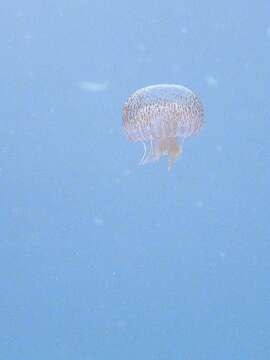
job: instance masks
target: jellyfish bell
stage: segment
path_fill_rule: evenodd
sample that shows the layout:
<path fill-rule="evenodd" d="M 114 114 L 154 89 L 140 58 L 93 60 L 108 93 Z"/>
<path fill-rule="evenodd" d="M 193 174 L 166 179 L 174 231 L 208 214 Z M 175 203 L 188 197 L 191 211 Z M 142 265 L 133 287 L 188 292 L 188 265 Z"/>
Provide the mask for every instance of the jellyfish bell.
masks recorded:
<path fill-rule="evenodd" d="M 171 84 L 161 84 L 146 87 L 135 91 L 128 99 L 123 108 L 123 128 L 129 140 L 135 142 L 142 142 L 145 150 L 142 158 L 139 164 L 145 164 L 150 162 L 159 160 L 162 155 L 168 156 L 169 160 L 169 171 L 172 167 L 174 162 L 182 153 L 182 144 L 185 138 L 197 134 L 200 130 L 203 124 L 203 107 L 198 97 L 190 90 L 183 86 Z M 146 144 L 149 145 L 147 150 Z"/>

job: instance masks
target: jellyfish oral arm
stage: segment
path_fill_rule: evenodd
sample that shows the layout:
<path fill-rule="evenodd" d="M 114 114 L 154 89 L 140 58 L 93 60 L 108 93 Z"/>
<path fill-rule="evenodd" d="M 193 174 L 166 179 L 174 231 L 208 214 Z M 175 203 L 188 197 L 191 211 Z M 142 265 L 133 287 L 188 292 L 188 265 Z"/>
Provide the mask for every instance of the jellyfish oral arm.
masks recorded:
<path fill-rule="evenodd" d="M 168 162 L 168 170 L 170 171 L 172 168 L 175 161 L 182 153 L 182 146 L 177 143 L 177 139 L 175 137 L 171 137 L 167 139 L 166 140 L 166 145 L 167 153 L 169 157 Z"/>
<path fill-rule="evenodd" d="M 156 141 L 150 140 L 149 143 L 149 150 L 147 150 L 147 145 L 143 142 L 144 149 L 144 153 L 139 163 L 141 165 L 145 165 L 145 164 L 159 160 L 159 159 L 161 155 L 157 146 Z"/>

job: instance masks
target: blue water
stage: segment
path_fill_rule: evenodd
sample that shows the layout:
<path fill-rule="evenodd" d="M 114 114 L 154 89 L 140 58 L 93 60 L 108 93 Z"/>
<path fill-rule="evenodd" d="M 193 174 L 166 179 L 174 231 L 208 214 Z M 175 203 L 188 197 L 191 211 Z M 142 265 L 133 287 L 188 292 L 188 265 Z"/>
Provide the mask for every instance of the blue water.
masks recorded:
<path fill-rule="evenodd" d="M 1 80 L 0 169 L 0 360 L 213 360 L 270 360 L 270 208 L 269 204 L 270 162 L 269 150 L 270 118 L 269 84 L 270 42 L 270 1 L 247 2 L 243 0 L 225 2 L 173 0 L 163 2 L 86 0 L 67 1 L 37 0 L 3 2 L 0 6 Z M 198 94 L 205 107 L 205 125 L 200 135 L 185 142 L 183 155 L 176 163 L 172 172 L 168 173 L 165 158 L 156 163 L 138 167 L 143 151 L 142 145 L 128 142 L 121 129 L 121 109 L 128 96 L 138 88 L 157 83 L 174 83 L 187 86 Z"/>

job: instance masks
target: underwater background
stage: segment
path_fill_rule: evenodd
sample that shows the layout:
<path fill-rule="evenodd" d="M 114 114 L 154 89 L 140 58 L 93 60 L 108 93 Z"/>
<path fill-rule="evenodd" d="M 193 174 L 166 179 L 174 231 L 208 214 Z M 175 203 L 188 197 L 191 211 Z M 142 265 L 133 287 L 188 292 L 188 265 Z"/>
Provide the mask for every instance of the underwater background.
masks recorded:
<path fill-rule="evenodd" d="M 26 0 L 0 3 L 1 32 L 0 184 L 0 360 L 142 360 L 270 360 L 270 154 L 270 103 L 269 99 L 270 61 L 270 1 L 247 2 L 242 0 L 224 2 L 185 0 L 151 1 L 67 0 Z M 169 173 L 165 157 L 156 163 L 138 166 L 143 150 L 143 145 L 127 141 L 122 128 L 122 108 L 129 95 L 139 88 L 160 83 L 173 83 L 186 86 L 196 93 L 204 104 L 205 124 L 198 136 L 185 140 L 183 153 Z"/>

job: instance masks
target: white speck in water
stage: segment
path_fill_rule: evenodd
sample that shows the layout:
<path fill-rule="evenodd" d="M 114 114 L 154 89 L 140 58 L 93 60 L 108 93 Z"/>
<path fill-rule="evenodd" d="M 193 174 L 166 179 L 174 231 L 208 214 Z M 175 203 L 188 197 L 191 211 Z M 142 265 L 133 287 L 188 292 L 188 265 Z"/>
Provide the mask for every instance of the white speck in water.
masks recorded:
<path fill-rule="evenodd" d="M 11 213 L 16 216 L 24 214 L 23 213 L 23 208 L 19 207 L 15 207 L 11 208 Z"/>
<path fill-rule="evenodd" d="M 34 40 L 34 35 L 32 33 L 26 32 L 28 33 L 25 33 L 23 37 L 26 42 L 32 42 L 30 41 Z"/>
<path fill-rule="evenodd" d="M 94 225 L 95 224 L 97 226 L 103 226 L 104 224 L 103 220 L 100 218 L 96 216 L 93 218 Z"/>
<path fill-rule="evenodd" d="M 186 27 L 182 27 L 181 32 L 182 34 L 186 35 L 188 33 L 188 29 Z"/>
<path fill-rule="evenodd" d="M 138 46 L 138 50 L 141 52 L 145 52 L 146 51 L 146 47 L 145 44 L 141 43 L 139 43 Z"/>
<path fill-rule="evenodd" d="M 223 150 L 223 146 L 221 145 L 217 145 L 216 149 L 217 149 L 218 152 L 222 152 Z"/>
<path fill-rule="evenodd" d="M 108 90 L 109 86 L 110 85 L 106 82 L 96 82 L 86 81 L 82 81 L 79 83 L 79 87 L 84 91 L 96 93 L 97 92 L 102 92 Z"/>
<path fill-rule="evenodd" d="M 127 323 L 126 320 L 122 319 L 118 319 L 120 320 L 116 321 L 116 328 L 117 326 L 118 330 L 123 331 L 125 331 L 127 327 Z"/>
<path fill-rule="evenodd" d="M 204 204 L 203 203 L 201 200 L 198 200 L 196 203 L 196 207 L 198 208 L 202 208 Z"/>
<path fill-rule="evenodd" d="M 250 63 L 249 62 L 245 62 L 244 64 L 244 68 L 245 70 L 249 70 L 250 66 Z"/>
<path fill-rule="evenodd" d="M 174 64 L 172 67 L 172 70 L 177 73 L 180 71 L 180 66 L 178 64 Z"/>
<path fill-rule="evenodd" d="M 224 258 L 226 255 L 224 251 L 219 251 L 219 256 L 222 258 Z"/>
<path fill-rule="evenodd" d="M 218 86 L 218 80 L 212 75 L 207 75 L 205 78 L 205 80 L 209 88 L 217 88 Z"/>
<path fill-rule="evenodd" d="M 122 174 L 123 177 L 126 177 L 131 175 L 131 171 L 128 169 L 127 169 L 123 171 Z"/>

